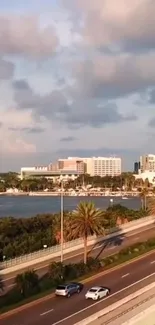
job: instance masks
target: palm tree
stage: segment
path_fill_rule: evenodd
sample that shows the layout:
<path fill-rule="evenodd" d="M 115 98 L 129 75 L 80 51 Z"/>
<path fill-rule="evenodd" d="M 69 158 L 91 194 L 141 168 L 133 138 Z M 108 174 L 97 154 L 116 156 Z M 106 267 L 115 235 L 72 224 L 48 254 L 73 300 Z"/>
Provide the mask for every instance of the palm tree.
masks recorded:
<path fill-rule="evenodd" d="M 148 211 L 150 215 L 155 215 L 155 197 L 149 197 L 147 201 L 147 205 Z"/>
<path fill-rule="evenodd" d="M 0 291 L 3 291 L 4 289 L 4 283 L 1 277 L 0 278 Z"/>
<path fill-rule="evenodd" d="M 24 297 L 25 291 L 25 280 L 24 273 L 22 274 L 18 274 L 15 279 L 15 283 L 17 288 Z"/>
<path fill-rule="evenodd" d="M 38 275 L 34 272 L 36 271 L 31 270 L 22 274 L 18 274 L 15 279 L 15 283 L 17 287 L 23 296 L 25 296 L 31 292 L 34 288 L 38 288 L 39 284 L 39 282 Z"/>
<path fill-rule="evenodd" d="M 148 188 L 143 188 L 141 192 L 140 191 L 140 195 L 142 203 L 142 209 L 146 210 L 147 209 L 147 205 L 146 198 L 148 194 Z"/>
<path fill-rule="evenodd" d="M 104 233 L 104 229 L 102 225 L 104 214 L 104 212 L 99 209 L 96 208 L 94 203 L 92 202 L 80 202 L 76 210 L 74 210 L 72 214 L 72 218 L 73 218 L 71 226 L 70 231 L 73 236 L 73 238 L 82 237 L 84 241 L 84 262 L 86 265 L 87 261 L 87 240 L 89 235 L 94 235 L 92 234 L 100 235 Z"/>

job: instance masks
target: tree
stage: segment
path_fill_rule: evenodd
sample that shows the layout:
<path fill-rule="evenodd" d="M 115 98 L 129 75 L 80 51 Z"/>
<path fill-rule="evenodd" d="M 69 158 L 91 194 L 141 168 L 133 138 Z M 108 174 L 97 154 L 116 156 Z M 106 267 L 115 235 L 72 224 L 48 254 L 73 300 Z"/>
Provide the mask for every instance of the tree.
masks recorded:
<path fill-rule="evenodd" d="M 29 296 L 33 290 L 37 288 L 37 290 L 39 286 L 39 282 L 38 275 L 34 272 L 36 271 L 31 270 L 21 274 L 18 274 L 15 279 L 15 283 L 17 287 L 17 288 L 24 297 Z"/>
<path fill-rule="evenodd" d="M 4 283 L 1 277 L 0 278 L 0 291 L 3 291 L 4 289 Z"/>
<path fill-rule="evenodd" d="M 104 214 L 104 212 L 99 209 L 96 208 L 94 203 L 92 202 L 85 202 L 81 201 L 78 206 L 76 210 L 73 211 L 72 216 L 73 218 L 70 231 L 73 236 L 73 238 L 82 237 L 84 241 L 84 262 L 86 265 L 87 261 L 87 242 L 88 236 L 93 235 L 93 234 L 100 235 L 104 233 L 104 229 L 102 225 Z"/>
<path fill-rule="evenodd" d="M 63 264 L 60 262 L 54 262 L 50 264 L 48 272 L 49 276 L 55 284 L 61 283 L 64 278 L 64 272 L 65 270 Z"/>
<path fill-rule="evenodd" d="M 140 195 L 142 203 L 142 209 L 146 210 L 147 209 L 147 205 L 146 198 L 148 194 L 148 188 L 146 187 L 144 187 L 140 193 Z"/>
<path fill-rule="evenodd" d="M 150 216 L 151 215 L 155 215 L 155 197 L 149 197 L 147 201 L 147 208 Z"/>

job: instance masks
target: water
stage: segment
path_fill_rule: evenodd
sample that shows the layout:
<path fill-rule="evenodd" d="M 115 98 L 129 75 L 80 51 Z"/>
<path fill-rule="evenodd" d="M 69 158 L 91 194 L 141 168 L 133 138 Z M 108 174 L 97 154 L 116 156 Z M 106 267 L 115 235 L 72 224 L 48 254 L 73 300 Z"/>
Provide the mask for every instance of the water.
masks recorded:
<path fill-rule="evenodd" d="M 29 217 L 33 216 L 37 214 L 50 213 L 55 213 L 60 212 L 60 197 L 46 197 L 40 196 L 42 197 L 20 196 L 0 196 L 0 217 L 12 216 L 17 217 Z M 88 201 L 92 200 L 98 208 L 106 209 L 110 204 L 110 197 L 64 197 L 64 210 L 73 211 L 71 210 L 75 209 L 79 202 L 83 200 Z M 140 198 L 136 197 L 132 197 L 123 201 L 121 197 L 113 197 L 113 204 L 120 204 L 125 206 L 131 209 L 139 209 L 141 206 Z"/>

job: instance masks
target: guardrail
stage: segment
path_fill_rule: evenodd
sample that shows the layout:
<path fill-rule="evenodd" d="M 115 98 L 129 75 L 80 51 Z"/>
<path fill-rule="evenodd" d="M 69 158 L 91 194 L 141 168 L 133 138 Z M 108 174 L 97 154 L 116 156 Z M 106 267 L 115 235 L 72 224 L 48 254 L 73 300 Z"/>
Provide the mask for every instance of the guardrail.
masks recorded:
<path fill-rule="evenodd" d="M 19 257 L 5 261 L 0 263 L 0 269 L 2 270 L 23 264 L 25 263 L 32 262 L 31 265 L 37 264 L 38 263 L 49 259 L 52 258 L 60 256 L 61 249 L 61 245 L 56 245 L 51 247 L 40 250 L 29 254 L 23 255 Z M 90 236 L 88 239 L 88 246 L 95 244 L 102 241 L 116 236 L 125 233 L 129 232 L 140 227 L 142 227 L 146 226 L 155 222 L 155 216 L 151 216 L 149 217 L 145 217 L 125 224 L 118 227 L 112 228 L 111 230 L 107 231 L 105 236 L 100 236 L 98 237 L 94 236 Z M 63 247 L 64 251 L 64 254 L 75 251 L 81 248 L 83 248 L 83 239 L 80 238 L 75 240 L 64 243 Z"/>
<path fill-rule="evenodd" d="M 124 305 L 134 299 L 149 291 L 154 288 L 155 288 L 155 281 L 147 286 L 137 291 L 132 294 L 131 294 L 125 298 L 118 301 L 119 302 L 114 303 L 106 308 L 88 317 L 81 321 L 76 323 L 75 325 L 88 325 L 95 321 L 95 322 L 102 317 L 107 314 L 117 309 L 121 306 Z M 134 284 L 133 285 L 134 287 Z"/>

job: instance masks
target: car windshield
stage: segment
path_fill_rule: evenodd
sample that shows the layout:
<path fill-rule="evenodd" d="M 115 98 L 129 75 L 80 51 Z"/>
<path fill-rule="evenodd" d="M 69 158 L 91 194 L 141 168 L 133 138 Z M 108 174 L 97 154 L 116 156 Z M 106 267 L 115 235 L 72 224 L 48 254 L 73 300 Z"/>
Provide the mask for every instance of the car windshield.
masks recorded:
<path fill-rule="evenodd" d="M 92 293 L 97 291 L 97 289 L 90 289 L 89 292 L 93 292 Z"/>
<path fill-rule="evenodd" d="M 65 290 L 66 288 L 66 287 L 62 285 L 58 285 L 60 286 L 57 286 L 57 290 Z"/>

